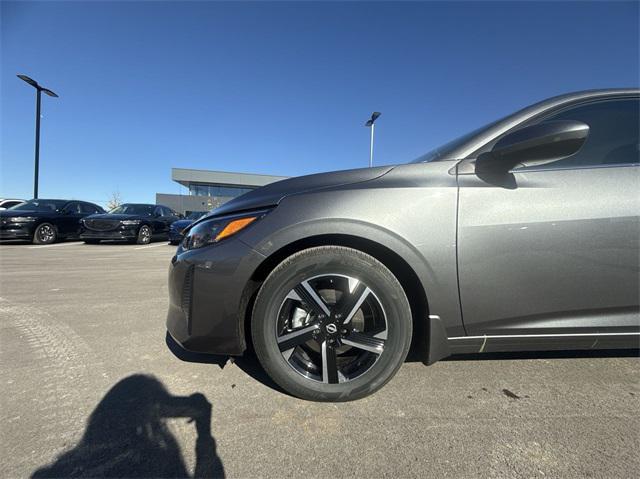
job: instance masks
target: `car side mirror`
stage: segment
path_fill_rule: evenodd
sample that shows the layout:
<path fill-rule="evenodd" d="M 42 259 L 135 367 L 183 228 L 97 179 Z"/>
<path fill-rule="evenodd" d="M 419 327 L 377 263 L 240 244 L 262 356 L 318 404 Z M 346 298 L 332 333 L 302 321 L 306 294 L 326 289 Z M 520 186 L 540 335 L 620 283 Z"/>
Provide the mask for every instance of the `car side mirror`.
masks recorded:
<path fill-rule="evenodd" d="M 536 166 L 554 162 L 572 155 L 578 152 L 587 139 L 589 132 L 589 126 L 582 122 L 570 120 L 544 122 L 522 128 L 506 135 L 497 142 L 491 151 L 480 155 L 476 160 L 475 167 L 476 174 L 505 174 L 517 165 L 530 166 Z"/>

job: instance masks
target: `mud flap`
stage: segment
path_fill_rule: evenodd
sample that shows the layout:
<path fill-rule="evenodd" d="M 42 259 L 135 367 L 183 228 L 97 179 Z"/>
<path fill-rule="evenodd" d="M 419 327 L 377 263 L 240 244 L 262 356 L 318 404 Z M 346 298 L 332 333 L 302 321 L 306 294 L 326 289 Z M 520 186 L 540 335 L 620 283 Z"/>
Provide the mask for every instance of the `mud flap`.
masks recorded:
<path fill-rule="evenodd" d="M 427 323 L 427 331 L 426 340 L 427 342 L 426 353 L 423 358 L 423 363 L 426 365 L 430 365 L 441 359 L 442 359 L 452 354 L 451 353 L 448 343 L 448 338 L 445 329 L 439 316 L 435 315 L 429 315 Z"/>

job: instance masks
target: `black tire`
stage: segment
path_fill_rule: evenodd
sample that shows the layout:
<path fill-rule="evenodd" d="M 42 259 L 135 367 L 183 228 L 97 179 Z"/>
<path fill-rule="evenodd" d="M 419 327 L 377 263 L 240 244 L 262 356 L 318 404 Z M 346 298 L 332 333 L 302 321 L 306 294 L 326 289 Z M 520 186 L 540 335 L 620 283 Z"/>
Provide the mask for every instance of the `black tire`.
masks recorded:
<path fill-rule="evenodd" d="M 95 244 L 99 244 L 101 240 L 97 239 L 85 239 L 84 242 L 85 244 L 89 244 L 93 245 Z"/>
<path fill-rule="evenodd" d="M 272 271 L 263 284 L 256 298 L 251 321 L 252 338 L 257 357 L 268 375 L 287 392 L 300 398 L 317 401 L 346 401 L 358 399 L 374 393 L 388 382 L 402 365 L 408 353 L 412 336 L 412 319 L 410 307 L 405 292 L 397 279 L 383 264 L 368 254 L 350 248 L 335 246 L 322 246 L 304 250 L 287 258 Z M 296 314 L 302 308 L 310 309 L 300 295 L 293 299 L 291 294 L 304 284 L 308 286 L 315 282 L 314 290 L 324 303 L 325 311 L 330 310 L 328 315 L 311 311 L 304 317 L 308 325 L 293 329 L 286 327 L 284 333 L 281 325 L 288 302 L 294 302 Z M 353 319 L 344 319 L 340 311 L 355 310 L 365 325 L 374 314 L 373 306 L 384 316 L 384 339 L 375 339 L 380 345 L 379 353 L 363 350 L 364 343 L 353 344 L 354 334 L 359 335 L 359 342 L 367 332 L 364 328 L 359 332 L 354 325 L 356 316 L 349 314 Z M 322 373 L 315 370 L 322 377 L 314 379 L 293 367 L 294 354 L 309 359 L 315 357 L 317 364 L 318 353 L 322 361 Z M 333 282 L 336 277 L 336 282 L 349 280 L 348 291 L 334 289 L 333 302 L 322 297 L 328 293 L 317 282 Z M 309 333 L 299 334 L 312 327 L 313 337 L 284 351 L 285 337 L 298 336 L 294 341 L 309 337 Z M 367 363 L 369 369 L 348 376 L 347 369 Z M 356 296 L 366 296 L 366 302 L 355 302 Z M 368 310 L 371 314 L 364 313 L 370 300 L 374 304 Z M 322 349 L 321 353 L 311 349 L 319 344 Z M 329 356 L 335 367 L 329 368 Z M 380 334 L 363 339 L 379 338 Z M 347 364 L 343 372 L 340 364 Z M 366 355 L 362 360 L 357 354 Z M 353 288 L 351 281 L 359 286 Z M 336 325 L 341 331 L 335 333 Z M 351 341 L 350 346 L 343 341 Z M 330 371 L 329 376 L 323 370 Z"/>
<path fill-rule="evenodd" d="M 41 223 L 36 229 L 34 233 L 33 239 L 33 243 L 38 244 L 52 244 L 56 242 L 58 237 L 57 234 L 57 230 L 55 226 L 49 223 Z"/>
<path fill-rule="evenodd" d="M 179 245 L 180 241 L 172 240 L 171 241 L 170 239 L 169 244 L 175 246 Z"/>
<path fill-rule="evenodd" d="M 148 244 L 151 242 L 152 232 L 151 228 L 147 225 L 143 225 L 139 228 L 138 233 L 138 235 L 136 241 L 137 244 L 142 244 L 140 245 Z"/>

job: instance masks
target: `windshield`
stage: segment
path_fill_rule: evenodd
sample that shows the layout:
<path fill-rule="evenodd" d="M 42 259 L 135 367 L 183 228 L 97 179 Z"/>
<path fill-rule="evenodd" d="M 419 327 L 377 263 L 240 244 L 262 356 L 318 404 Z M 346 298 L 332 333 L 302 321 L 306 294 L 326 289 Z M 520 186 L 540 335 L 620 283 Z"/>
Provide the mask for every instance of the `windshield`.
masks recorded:
<path fill-rule="evenodd" d="M 192 220 L 194 221 L 198 219 L 204 215 L 208 213 L 206 212 L 192 212 L 184 219 Z"/>
<path fill-rule="evenodd" d="M 11 207 L 9 210 L 41 211 L 42 212 L 55 212 L 61 209 L 68 202 L 61 200 L 41 200 L 30 200 L 25 203 Z"/>
<path fill-rule="evenodd" d="M 135 204 L 123 204 L 110 211 L 109 214 L 121 214 L 132 215 L 147 216 L 151 216 L 156 206 L 151 205 Z"/>
<path fill-rule="evenodd" d="M 448 142 L 441 146 L 431 150 L 425 154 L 410 162 L 411 163 L 417 163 L 435 161 L 441 159 L 459 159 L 454 157 L 454 152 L 467 143 L 482 135 L 497 124 L 503 121 L 505 119 L 501 119 L 483 126 L 457 138 Z"/>

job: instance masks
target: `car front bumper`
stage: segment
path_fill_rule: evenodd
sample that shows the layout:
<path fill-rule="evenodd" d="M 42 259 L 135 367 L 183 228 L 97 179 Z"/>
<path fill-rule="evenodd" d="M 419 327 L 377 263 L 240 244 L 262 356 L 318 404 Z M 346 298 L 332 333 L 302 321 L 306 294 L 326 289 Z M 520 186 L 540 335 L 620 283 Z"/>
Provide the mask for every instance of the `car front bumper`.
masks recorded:
<path fill-rule="evenodd" d="M 0 240 L 19 240 L 32 239 L 33 235 L 33 228 L 31 225 L 19 224 L 9 224 L 5 225 L 0 225 Z"/>
<path fill-rule="evenodd" d="M 172 259 L 169 272 L 169 291 L 170 301 L 167 319 L 167 329 L 172 338 L 184 348 L 189 351 L 229 355 L 241 355 L 246 348 L 244 325 L 248 303 L 259 286 L 250 279 L 264 257 L 237 239 L 230 239 L 219 244 L 185 252 L 179 247 L 177 254 Z"/>
<path fill-rule="evenodd" d="M 178 242 L 182 241 L 183 237 L 184 237 L 182 233 L 179 231 L 171 229 L 168 234 L 168 240 L 172 242 Z"/>
<path fill-rule="evenodd" d="M 85 239 L 96 240 L 129 240 L 137 238 L 137 230 L 134 228 L 129 228 L 125 229 L 113 230 L 108 231 L 104 231 L 84 230 L 80 235 L 80 239 L 85 240 Z"/>

